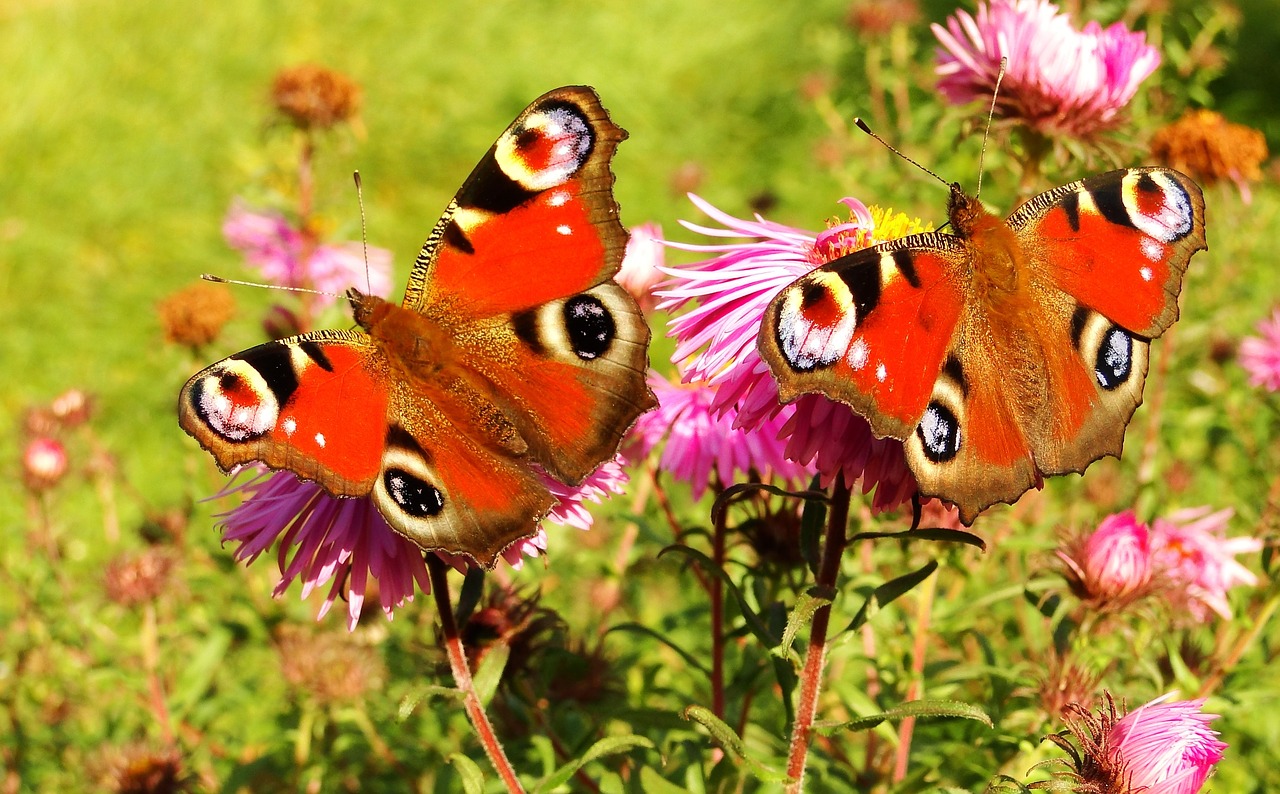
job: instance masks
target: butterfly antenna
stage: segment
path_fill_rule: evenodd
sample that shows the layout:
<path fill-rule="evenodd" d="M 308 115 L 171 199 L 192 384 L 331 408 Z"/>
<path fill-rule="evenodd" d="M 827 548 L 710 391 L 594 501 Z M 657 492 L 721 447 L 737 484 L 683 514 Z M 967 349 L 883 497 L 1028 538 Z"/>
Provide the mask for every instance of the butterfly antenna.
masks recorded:
<path fill-rule="evenodd" d="M 356 190 L 360 216 L 361 228 L 362 247 L 366 274 L 366 293 L 371 295 L 372 291 L 371 277 L 368 256 L 366 216 L 362 193 L 362 183 L 359 171 L 355 170 L 353 173 L 353 177 Z"/>
<path fill-rule="evenodd" d="M 289 291 L 314 294 L 337 298 L 345 297 L 335 293 L 300 287 L 271 284 L 224 278 L 212 274 L 206 273 L 201 275 L 201 279 L 215 283 L 231 284 L 243 286 L 275 290 Z"/>
<path fill-rule="evenodd" d="M 987 144 L 997 102 L 999 89 L 1006 70 L 1008 60 L 1007 56 L 1002 56 L 997 76 L 992 98 L 980 153 L 979 170 L 975 199 L 980 195 L 984 168 L 985 153 L 987 148 Z"/>
<path fill-rule="evenodd" d="M 855 118 L 854 123 L 858 128 L 884 146 L 896 155 L 934 178 L 949 188 L 951 184 L 936 173 L 904 154 L 871 130 L 869 126 L 860 118 Z"/>

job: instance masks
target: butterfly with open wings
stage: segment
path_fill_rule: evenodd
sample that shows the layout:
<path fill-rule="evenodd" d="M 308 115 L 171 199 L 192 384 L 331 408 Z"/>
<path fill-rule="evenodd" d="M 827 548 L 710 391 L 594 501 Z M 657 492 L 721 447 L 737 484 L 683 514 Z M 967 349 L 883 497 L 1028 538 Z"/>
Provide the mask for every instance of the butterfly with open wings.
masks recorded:
<path fill-rule="evenodd" d="M 491 568 L 505 548 L 532 536 L 555 501 L 539 474 L 575 486 L 615 452 L 632 421 L 656 402 L 645 381 L 650 330 L 635 302 L 612 278 L 619 268 L 628 235 L 619 223 L 610 160 L 625 131 L 613 124 L 592 88 L 571 86 L 549 92 L 532 103 L 497 140 L 447 207 L 417 258 L 401 305 L 352 289 L 347 294 L 359 330 L 323 330 L 260 345 L 218 362 L 193 376 L 179 393 L 179 425 L 206 448 L 225 472 L 254 460 L 316 482 L 335 497 L 370 497 L 393 529 L 423 548 L 462 555 Z"/>
<path fill-rule="evenodd" d="M 771 301 L 757 343 L 776 380 L 783 403 L 815 391 L 848 405 L 868 420 L 875 435 L 900 439 L 921 494 L 955 503 L 966 525 L 993 503 L 1013 502 L 1045 476 L 1081 471 L 1104 455 L 1120 456 L 1126 424 L 1141 401 L 1151 340 L 1163 334 L 1178 317 L 1178 297 L 1191 255 L 1206 248 L 1204 202 L 1200 188 L 1186 176 L 1168 168 L 1146 167 L 1112 171 L 1050 190 L 1025 202 L 1004 222 L 952 183 L 948 211 L 952 234 L 931 232 L 898 239 L 839 258 L 794 281 Z"/>

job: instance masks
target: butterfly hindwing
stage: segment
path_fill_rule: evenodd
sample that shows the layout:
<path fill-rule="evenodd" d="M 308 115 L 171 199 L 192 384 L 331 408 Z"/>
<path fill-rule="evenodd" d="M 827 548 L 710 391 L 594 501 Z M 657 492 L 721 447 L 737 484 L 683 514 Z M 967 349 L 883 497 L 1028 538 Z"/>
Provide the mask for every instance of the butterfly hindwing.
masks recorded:
<path fill-rule="evenodd" d="M 389 397 L 389 385 L 385 360 L 367 336 L 358 332 L 321 331 L 259 345 L 216 363 L 192 377 L 179 394 L 179 423 L 213 455 L 223 471 L 257 460 L 273 468 L 288 469 L 342 497 L 368 494 L 379 472 Z"/>

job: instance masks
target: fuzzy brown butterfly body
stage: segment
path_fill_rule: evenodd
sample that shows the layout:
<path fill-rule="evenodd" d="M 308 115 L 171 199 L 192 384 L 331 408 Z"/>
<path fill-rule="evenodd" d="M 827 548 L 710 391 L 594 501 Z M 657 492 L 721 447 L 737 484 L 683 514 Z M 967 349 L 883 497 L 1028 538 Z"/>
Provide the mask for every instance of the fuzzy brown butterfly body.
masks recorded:
<path fill-rule="evenodd" d="M 967 524 L 991 504 L 1014 501 L 1046 476 L 1081 471 L 1103 455 L 1120 455 L 1126 425 L 1142 398 L 1150 343 L 1178 319 L 1177 300 L 1190 257 L 1206 247 L 1204 201 L 1199 187 L 1183 174 L 1165 168 L 1135 168 L 1109 172 L 1048 191 L 1027 201 L 1003 222 L 953 184 L 948 212 L 954 234 L 926 233 L 895 240 L 839 258 L 798 279 L 775 298 L 767 310 L 758 348 L 775 375 L 783 402 L 816 391 L 848 405 L 866 418 L 877 436 L 901 439 L 921 493 L 955 503 Z"/>
<path fill-rule="evenodd" d="M 316 482 L 337 497 L 370 497 L 391 527 L 423 548 L 462 555 L 490 568 L 505 548 L 532 535 L 554 501 L 542 476 L 574 486 L 615 453 L 626 429 L 656 402 L 645 382 L 649 328 L 633 299 L 611 279 L 620 265 L 627 235 L 618 220 L 609 160 L 625 132 L 613 124 L 590 87 L 565 87 L 548 93 L 527 107 L 482 159 L 437 223 L 415 264 L 401 306 L 352 289 L 347 295 L 360 331 L 319 331 L 251 348 L 202 370 L 187 383 L 179 397 L 180 424 L 227 470 L 254 460 Z"/>

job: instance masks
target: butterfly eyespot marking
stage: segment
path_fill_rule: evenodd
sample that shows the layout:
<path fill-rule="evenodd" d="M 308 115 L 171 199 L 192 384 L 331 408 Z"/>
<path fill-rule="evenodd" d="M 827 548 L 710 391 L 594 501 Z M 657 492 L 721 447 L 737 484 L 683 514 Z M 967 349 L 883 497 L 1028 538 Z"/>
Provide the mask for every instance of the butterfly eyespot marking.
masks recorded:
<path fill-rule="evenodd" d="M 275 427 L 279 414 L 279 400 L 262 374 L 248 362 L 232 358 L 208 372 L 192 384 L 190 395 L 191 405 L 200 421 L 220 438 L 235 443 L 251 441 L 267 434 Z"/>
<path fill-rule="evenodd" d="M 505 175 L 527 191 L 538 192 L 563 184 L 577 173 L 589 159 L 595 142 L 591 124 L 578 106 L 566 102 L 549 102 L 528 113 L 516 126 L 504 133 L 497 143 L 495 153 L 496 161 Z"/>
<path fill-rule="evenodd" d="M 924 454 L 933 463 L 943 463 L 954 459 L 960 450 L 962 440 L 960 426 L 955 414 L 940 402 L 934 401 L 929 403 L 916 431 L 921 442 Z"/>
<path fill-rule="evenodd" d="M 595 295 L 581 294 L 568 299 L 563 305 L 563 321 L 572 350 L 580 359 L 591 360 L 603 355 L 608 351 L 616 335 L 616 328 L 613 317 L 608 308 Z"/>
<path fill-rule="evenodd" d="M 444 496 L 437 488 L 408 472 L 397 468 L 389 468 L 384 471 L 382 476 L 384 488 L 390 498 L 403 512 L 414 518 L 428 518 L 440 514 L 444 508 Z"/>
<path fill-rule="evenodd" d="M 795 371 L 806 371 L 829 366 L 839 360 L 849 346 L 857 325 L 857 313 L 848 288 L 839 275 L 828 271 L 818 270 L 810 274 L 803 282 L 788 290 L 779 310 L 779 320 L 776 326 L 776 340 L 789 366 Z"/>
<path fill-rule="evenodd" d="M 1113 324 L 1105 335 L 1096 355 L 1095 375 L 1100 386 L 1109 391 L 1117 388 L 1129 380 L 1133 370 L 1133 341 L 1128 332 Z"/>

